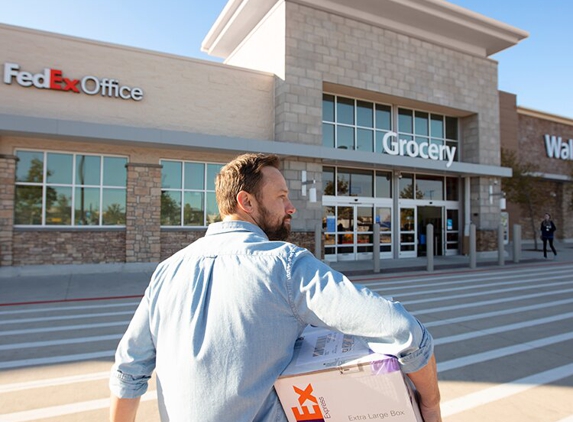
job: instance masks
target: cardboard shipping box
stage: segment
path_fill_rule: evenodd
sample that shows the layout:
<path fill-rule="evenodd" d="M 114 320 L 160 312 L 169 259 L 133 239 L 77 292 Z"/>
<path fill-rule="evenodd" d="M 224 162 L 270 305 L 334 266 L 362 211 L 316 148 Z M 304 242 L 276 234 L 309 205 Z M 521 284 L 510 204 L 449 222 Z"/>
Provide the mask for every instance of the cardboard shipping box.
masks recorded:
<path fill-rule="evenodd" d="M 289 422 L 362 421 L 423 422 L 413 393 L 399 366 L 396 357 L 372 353 L 365 342 L 358 338 L 316 327 L 308 327 L 296 343 L 293 359 L 274 385 Z"/>

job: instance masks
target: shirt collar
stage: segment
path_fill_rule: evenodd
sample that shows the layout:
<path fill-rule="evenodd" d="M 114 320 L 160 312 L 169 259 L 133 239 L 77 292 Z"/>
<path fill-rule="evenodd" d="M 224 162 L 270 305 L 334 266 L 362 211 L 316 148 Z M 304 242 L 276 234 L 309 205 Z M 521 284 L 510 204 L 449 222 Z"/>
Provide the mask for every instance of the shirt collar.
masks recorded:
<path fill-rule="evenodd" d="M 238 220 L 234 220 L 232 221 L 226 221 L 213 223 L 209 225 L 207 229 L 206 236 L 229 233 L 232 232 L 251 232 L 258 235 L 263 237 L 268 240 L 267 236 L 261 228 L 256 225 L 249 222 Z"/>

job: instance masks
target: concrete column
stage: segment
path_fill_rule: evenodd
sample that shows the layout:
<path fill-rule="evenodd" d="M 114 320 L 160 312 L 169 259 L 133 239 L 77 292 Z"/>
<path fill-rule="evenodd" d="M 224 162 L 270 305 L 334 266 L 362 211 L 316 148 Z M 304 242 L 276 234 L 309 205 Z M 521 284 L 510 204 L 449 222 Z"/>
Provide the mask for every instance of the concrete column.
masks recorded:
<path fill-rule="evenodd" d="M 521 225 L 515 224 L 514 223 L 513 230 L 513 262 L 515 263 L 519 263 L 521 256 Z"/>
<path fill-rule="evenodd" d="M 315 249 L 314 254 L 317 259 L 321 260 L 322 258 L 322 227 L 321 223 L 317 223 L 315 226 Z"/>
<path fill-rule="evenodd" d="M 17 156 L 0 154 L 0 266 L 13 266 L 13 236 L 14 218 L 15 196 L 15 184 L 16 164 L 18 159 Z"/>
<path fill-rule="evenodd" d="M 380 273 L 380 226 L 378 223 L 374 223 L 373 228 L 373 268 L 374 273 Z"/>
<path fill-rule="evenodd" d="M 126 230 L 126 262 L 159 262 L 161 249 L 160 232 L 161 202 L 161 165 L 151 164 L 127 163 L 127 170 Z"/>
<path fill-rule="evenodd" d="M 434 227 L 432 224 L 428 224 L 426 230 L 427 259 L 427 271 L 430 272 L 434 271 Z"/>
<path fill-rule="evenodd" d="M 504 245 L 504 228 L 503 224 L 500 224 L 498 228 L 498 264 L 501 266 L 505 265 L 504 264 L 504 252 L 505 254 Z"/>
<path fill-rule="evenodd" d="M 470 227 L 469 248 L 469 258 L 470 256 L 469 262 L 470 260 L 469 266 L 470 268 L 475 269 L 477 265 L 477 259 L 476 236 L 476 228 L 475 224 L 471 224 Z"/>

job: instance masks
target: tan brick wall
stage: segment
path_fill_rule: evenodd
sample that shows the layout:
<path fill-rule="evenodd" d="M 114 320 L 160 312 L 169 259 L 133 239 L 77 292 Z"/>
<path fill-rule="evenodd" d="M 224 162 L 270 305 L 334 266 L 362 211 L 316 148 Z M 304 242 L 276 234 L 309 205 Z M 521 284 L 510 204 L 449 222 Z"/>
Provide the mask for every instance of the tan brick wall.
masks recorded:
<path fill-rule="evenodd" d="M 13 226 L 14 222 L 15 172 L 17 157 L 10 155 L 4 155 L 0 154 L 0 244 L 0 266 L 8 266 L 12 265 L 13 257 Z"/>
<path fill-rule="evenodd" d="M 60 230 L 56 231 L 46 230 L 23 230 L 15 229 L 13 237 L 13 265 L 17 266 L 32 265 L 45 265 L 101 263 L 125 263 L 125 230 Z"/>
<path fill-rule="evenodd" d="M 545 173 L 567 175 L 571 174 L 573 160 L 564 160 L 548 157 L 546 152 L 544 134 L 560 136 L 564 142 L 568 142 L 569 139 L 573 139 L 573 120 L 571 125 L 543 119 L 530 116 L 519 113 L 518 116 L 519 127 L 518 131 L 519 147 L 519 157 L 534 163 L 539 167 L 539 171 Z"/>
<path fill-rule="evenodd" d="M 126 262 L 159 262 L 161 249 L 160 238 L 161 194 L 161 165 L 128 163 L 127 169 L 126 233 Z"/>

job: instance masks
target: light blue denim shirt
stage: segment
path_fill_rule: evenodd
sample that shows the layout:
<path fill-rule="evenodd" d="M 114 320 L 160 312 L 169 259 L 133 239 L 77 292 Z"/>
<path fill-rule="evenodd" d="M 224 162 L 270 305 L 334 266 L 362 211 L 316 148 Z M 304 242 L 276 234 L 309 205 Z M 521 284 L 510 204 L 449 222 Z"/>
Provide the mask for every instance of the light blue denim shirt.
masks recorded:
<path fill-rule="evenodd" d="M 398 357 L 404 372 L 413 372 L 425 366 L 433 351 L 432 338 L 425 328 L 398 303 L 387 300 L 365 288 L 355 284 L 317 259 L 307 250 L 286 242 L 270 241 L 261 229 L 247 222 L 234 221 L 210 224 L 206 235 L 159 265 L 129 326 L 118 347 L 110 381 L 110 389 L 117 397 L 134 398 L 146 393 L 149 377 L 156 371 L 159 409 L 163 421 L 183 422 L 188 421 L 216 422 L 287 421 L 272 385 L 292 358 L 294 343 L 306 326 L 312 324 L 367 338 L 373 348 Z"/>

